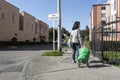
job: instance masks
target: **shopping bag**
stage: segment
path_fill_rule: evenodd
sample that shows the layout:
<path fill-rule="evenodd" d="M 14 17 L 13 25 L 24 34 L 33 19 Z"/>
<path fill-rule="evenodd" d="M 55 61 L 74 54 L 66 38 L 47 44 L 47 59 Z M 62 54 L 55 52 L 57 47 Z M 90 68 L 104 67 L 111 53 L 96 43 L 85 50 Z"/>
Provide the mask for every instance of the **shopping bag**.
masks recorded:
<path fill-rule="evenodd" d="M 67 44 L 69 48 L 72 48 L 72 43 L 70 39 L 68 39 Z"/>
<path fill-rule="evenodd" d="M 88 63 L 89 58 L 90 54 L 90 52 L 87 48 L 83 47 L 85 48 L 80 48 L 79 50 L 79 54 L 77 59 L 79 60 L 77 61 L 80 61 L 85 64 Z"/>
<path fill-rule="evenodd" d="M 70 38 L 68 39 L 67 44 L 69 48 L 72 48 L 72 44 L 73 46 L 72 41 L 72 35 L 70 33 Z"/>

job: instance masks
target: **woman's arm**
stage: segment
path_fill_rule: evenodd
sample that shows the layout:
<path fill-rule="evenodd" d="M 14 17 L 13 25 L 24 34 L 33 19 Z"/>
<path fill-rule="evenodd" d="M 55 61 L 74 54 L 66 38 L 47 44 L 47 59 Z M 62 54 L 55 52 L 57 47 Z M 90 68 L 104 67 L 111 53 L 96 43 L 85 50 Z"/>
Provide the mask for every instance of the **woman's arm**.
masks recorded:
<path fill-rule="evenodd" d="M 81 33 L 80 29 L 78 29 L 78 39 L 81 46 L 82 46 L 82 42 Z"/>

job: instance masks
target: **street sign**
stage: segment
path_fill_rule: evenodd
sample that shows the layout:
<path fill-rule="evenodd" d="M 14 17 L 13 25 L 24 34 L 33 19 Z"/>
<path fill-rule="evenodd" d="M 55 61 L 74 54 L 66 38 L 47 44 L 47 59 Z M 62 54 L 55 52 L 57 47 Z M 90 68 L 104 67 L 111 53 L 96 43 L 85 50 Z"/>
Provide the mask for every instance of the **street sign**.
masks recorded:
<path fill-rule="evenodd" d="M 58 14 L 48 14 L 48 20 L 52 20 L 53 22 L 53 51 L 55 51 L 55 34 L 54 25 L 55 27 L 54 22 L 56 20 L 58 20 L 59 16 Z"/>
<path fill-rule="evenodd" d="M 58 14 L 49 14 L 48 16 L 48 20 L 58 20 L 58 16 L 59 18 Z"/>

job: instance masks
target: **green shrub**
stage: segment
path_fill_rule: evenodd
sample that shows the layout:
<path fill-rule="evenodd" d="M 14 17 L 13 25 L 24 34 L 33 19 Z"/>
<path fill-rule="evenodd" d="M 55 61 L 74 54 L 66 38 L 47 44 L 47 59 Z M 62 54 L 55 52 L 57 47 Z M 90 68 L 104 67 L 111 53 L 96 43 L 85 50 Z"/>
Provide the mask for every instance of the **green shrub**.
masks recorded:
<path fill-rule="evenodd" d="M 105 51 L 111 51 L 109 50 L 116 51 L 120 51 L 120 41 L 104 41 L 103 44 L 104 44 L 103 49 Z"/>
<path fill-rule="evenodd" d="M 89 36 L 85 36 L 85 41 L 89 41 Z"/>
<path fill-rule="evenodd" d="M 41 55 L 43 56 L 62 56 L 63 53 L 61 52 L 55 51 L 51 51 L 53 52 L 46 52 Z"/>
<path fill-rule="evenodd" d="M 86 47 L 90 50 L 91 50 L 91 41 L 86 41 L 85 44 Z"/>
<path fill-rule="evenodd" d="M 108 52 L 103 54 L 104 58 L 116 60 L 116 59 L 120 59 L 120 52 L 116 52 L 108 51 Z"/>

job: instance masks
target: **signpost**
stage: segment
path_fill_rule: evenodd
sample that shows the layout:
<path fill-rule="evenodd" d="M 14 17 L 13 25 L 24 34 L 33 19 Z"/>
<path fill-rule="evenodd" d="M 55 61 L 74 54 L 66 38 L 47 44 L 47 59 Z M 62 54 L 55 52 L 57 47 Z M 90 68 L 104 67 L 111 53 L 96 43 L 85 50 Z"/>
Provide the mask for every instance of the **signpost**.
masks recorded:
<path fill-rule="evenodd" d="M 58 17 L 59 15 L 58 20 L 58 51 L 62 52 L 60 51 L 62 51 L 61 44 L 61 0 L 57 0 L 57 13 L 59 14 Z"/>
<path fill-rule="evenodd" d="M 49 14 L 48 16 L 48 20 L 58 20 L 59 15 L 57 13 L 55 14 Z"/>
<path fill-rule="evenodd" d="M 59 17 L 58 14 L 49 14 L 48 16 L 48 20 L 52 20 L 53 22 L 53 51 L 55 51 L 55 34 L 54 25 L 55 27 L 54 21 L 59 19 L 57 18 Z"/>

